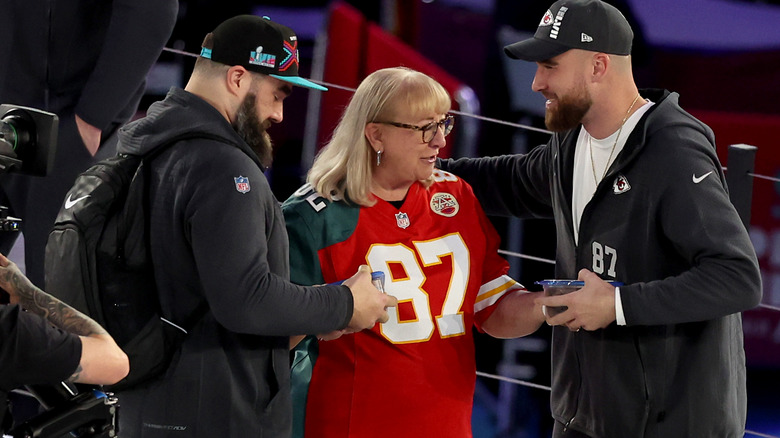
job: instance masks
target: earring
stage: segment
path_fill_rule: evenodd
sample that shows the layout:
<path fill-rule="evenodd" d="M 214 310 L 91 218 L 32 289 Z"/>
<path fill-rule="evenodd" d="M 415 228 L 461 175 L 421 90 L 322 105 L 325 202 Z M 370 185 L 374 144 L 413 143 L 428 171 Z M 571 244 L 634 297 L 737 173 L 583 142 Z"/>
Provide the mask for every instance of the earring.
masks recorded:
<path fill-rule="evenodd" d="M 380 150 L 378 150 L 376 154 L 376 165 L 377 167 L 380 166 L 381 161 L 381 157 L 382 151 Z"/>

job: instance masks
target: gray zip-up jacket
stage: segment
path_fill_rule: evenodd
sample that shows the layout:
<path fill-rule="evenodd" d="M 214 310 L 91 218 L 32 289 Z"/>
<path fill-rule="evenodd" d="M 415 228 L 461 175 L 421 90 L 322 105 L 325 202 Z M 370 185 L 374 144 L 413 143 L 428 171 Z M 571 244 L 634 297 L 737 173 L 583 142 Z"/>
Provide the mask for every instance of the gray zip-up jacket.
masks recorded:
<path fill-rule="evenodd" d="M 353 298 L 347 286 L 302 287 L 289 283 L 288 239 L 280 206 L 272 193 L 255 154 L 214 107 L 193 94 L 174 87 L 165 99 L 150 106 L 147 116 L 120 129 L 119 153 L 141 153 L 184 134 L 197 137 L 176 142 L 152 161 L 150 223 L 151 253 L 164 316 L 184 327 L 194 325 L 164 376 L 141 389 L 120 393 L 122 434 L 131 437 L 195 436 L 200 437 L 284 437 L 290 435 L 291 411 L 289 372 L 289 335 L 323 333 L 345 328 L 352 316 Z M 198 310 L 205 302 L 207 309 L 204 317 Z"/>
<path fill-rule="evenodd" d="M 557 233 L 556 277 L 576 280 L 579 269 L 588 268 L 606 279 L 625 283 L 620 289 L 627 326 L 612 324 L 603 330 L 571 332 L 564 326 L 553 329 L 551 410 L 554 418 L 568 427 L 599 438 L 656 437 L 742 437 L 746 418 L 745 360 L 740 312 L 755 307 L 761 299 L 761 281 L 755 252 L 748 235 L 728 197 L 724 174 L 716 154 L 712 130 L 679 107 L 677 94 L 658 90 L 642 90 L 641 95 L 657 103 L 640 120 L 582 214 L 578 246 L 574 242 L 572 219 L 572 189 L 574 154 L 579 128 L 553 135 L 550 141 L 525 154 L 441 162 L 442 168 L 463 177 L 471 184 L 488 214 L 527 217 L 554 217 Z"/>

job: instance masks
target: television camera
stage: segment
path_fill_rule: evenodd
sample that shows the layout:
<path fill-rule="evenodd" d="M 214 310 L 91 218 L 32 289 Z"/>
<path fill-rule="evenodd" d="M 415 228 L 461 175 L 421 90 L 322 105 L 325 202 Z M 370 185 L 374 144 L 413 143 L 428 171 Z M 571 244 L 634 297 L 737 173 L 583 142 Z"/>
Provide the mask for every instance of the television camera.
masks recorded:
<path fill-rule="evenodd" d="M 59 385 L 28 385 L 15 391 L 35 398 L 42 407 L 43 412 L 15 426 L 9 431 L 0 431 L 14 438 L 57 438 L 65 436 L 80 438 L 117 437 L 117 420 L 119 404 L 113 394 L 103 392 L 93 386 L 72 384 L 63 382 Z M 37 109 L 3 103 L 0 107 L 0 174 L 17 173 L 35 176 L 46 176 L 53 166 L 57 139 L 59 119 L 57 115 Z M 0 233 L 19 231 L 23 219 L 8 216 L 8 207 L 0 206 Z"/>
<path fill-rule="evenodd" d="M 0 109 L 0 174 L 7 172 L 15 172 L 38 176 L 45 176 L 50 171 L 54 161 L 54 153 L 57 141 L 58 123 L 58 118 L 55 114 L 32 108 L 6 104 L 1 104 Z M 8 211 L 7 207 L 0 206 L 0 231 L 16 231 L 20 230 L 21 218 L 8 217 Z"/>

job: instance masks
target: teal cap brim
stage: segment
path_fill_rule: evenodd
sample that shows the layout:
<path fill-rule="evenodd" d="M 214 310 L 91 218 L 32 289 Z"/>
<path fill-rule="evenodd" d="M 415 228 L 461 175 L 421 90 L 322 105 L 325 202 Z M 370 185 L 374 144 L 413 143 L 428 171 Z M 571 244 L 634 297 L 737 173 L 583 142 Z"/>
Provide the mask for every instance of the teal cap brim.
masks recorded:
<path fill-rule="evenodd" d="M 298 86 L 304 87 L 321 91 L 328 91 L 328 89 L 322 86 L 303 78 L 295 76 L 283 76 L 274 74 L 270 74 L 269 76 L 291 83 Z"/>

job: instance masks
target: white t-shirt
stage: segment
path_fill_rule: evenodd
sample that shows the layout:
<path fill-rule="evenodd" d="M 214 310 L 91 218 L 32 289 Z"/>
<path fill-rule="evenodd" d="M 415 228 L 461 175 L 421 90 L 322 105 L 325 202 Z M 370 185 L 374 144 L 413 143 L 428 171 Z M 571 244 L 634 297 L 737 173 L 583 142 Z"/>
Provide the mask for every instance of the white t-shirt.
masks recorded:
<path fill-rule="evenodd" d="M 576 145 L 573 178 L 572 209 L 575 243 L 577 245 L 580 221 L 583 212 L 596 190 L 597 184 L 601 182 L 606 170 L 612 163 L 622 150 L 629 135 L 636 126 L 640 118 L 654 104 L 648 101 L 643 105 L 627 119 L 621 130 L 619 129 L 604 139 L 593 138 L 584 128 L 580 130 Z"/>

